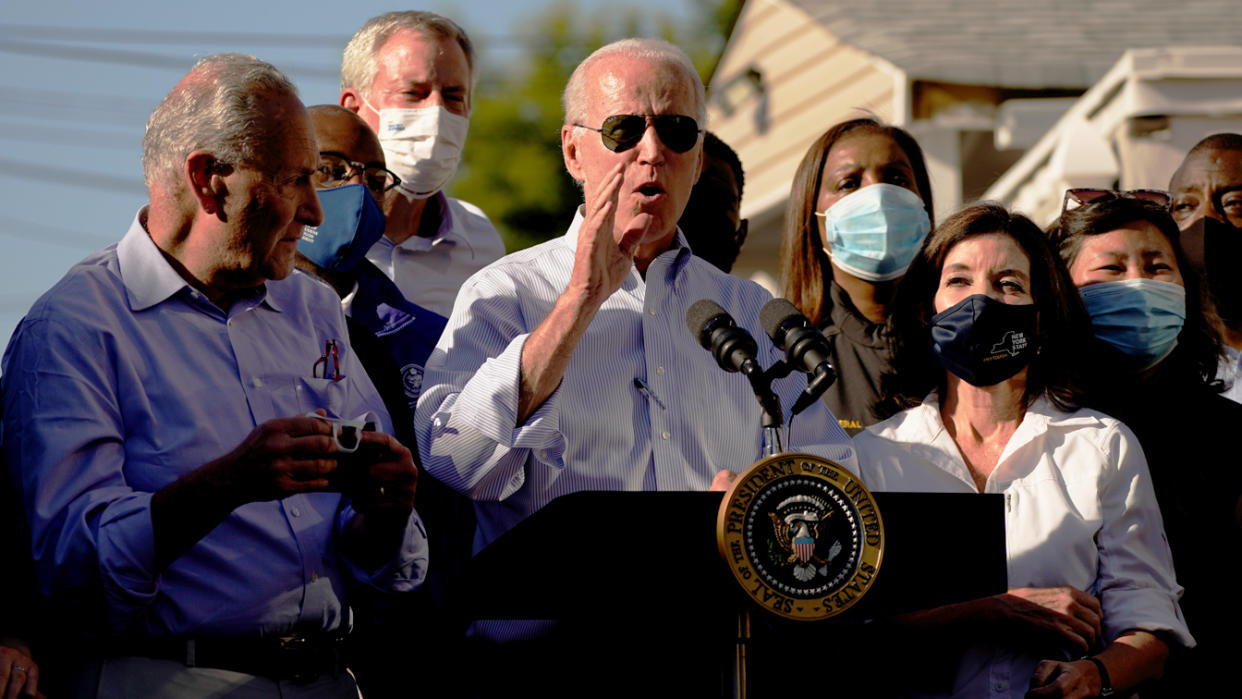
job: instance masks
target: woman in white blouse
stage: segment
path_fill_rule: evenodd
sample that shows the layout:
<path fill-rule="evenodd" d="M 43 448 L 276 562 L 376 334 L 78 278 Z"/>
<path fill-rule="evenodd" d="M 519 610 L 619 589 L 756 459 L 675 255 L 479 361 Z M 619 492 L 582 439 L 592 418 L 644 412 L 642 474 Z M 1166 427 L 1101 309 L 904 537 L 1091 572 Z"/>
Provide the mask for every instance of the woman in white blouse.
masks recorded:
<path fill-rule="evenodd" d="M 1074 288 L 1043 234 L 1031 221 L 997 206 L 978 205 L 954 215 L 929 236 L 898 291 L 893 318 L 898 345 L 886 390 L 889 410 L 905 409 L 856 437 L 863 479 L 872 490 L 1004 493 L 1009 593 L 917 613 L 898 621 L 920 638 L 926 631 L 929 651 L 953 648 L 953 659 L 941 684 L 928 675 L 915 695 L 976 697 L 1097 696 L 1111 689 L 1126 690 L 1161 674 L 1169 643 L 1193 644 L 1176 602 L 1180 594 L 1143 454 L 1128 427 L 1100 413 L 1075 408 L 1078 396 L 1069 370 L 1088 330 Z M 946 545 L 969 545 L 969 531 Z"/>

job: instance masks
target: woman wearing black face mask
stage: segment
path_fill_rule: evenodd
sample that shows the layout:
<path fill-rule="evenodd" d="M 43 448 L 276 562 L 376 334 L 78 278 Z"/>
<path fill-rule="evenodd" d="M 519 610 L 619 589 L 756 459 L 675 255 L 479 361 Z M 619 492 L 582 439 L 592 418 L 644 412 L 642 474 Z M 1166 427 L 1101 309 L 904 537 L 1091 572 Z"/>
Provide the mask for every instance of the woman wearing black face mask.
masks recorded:
<path fill-rule="evenodd" d="M 1108 688 L 1127 689 L 1160 674 L 1170 643 L 1192 644 L 1177 604 L 1178 589 L 1142 451 L 1126 426 L 1100 413 L 1075 408 L 1079 398 L 1068 370 L 1087 337 L 1086 321 L 1070 279 L 1041 232 L 1029 219 L 983 204 L 955 214 L 930 235 L 897 291 L 893 319 L 897 343 L 893 374 L 886 384 L 891 406 L 906 409 L 856 437 L 862 476 L 872 490 L 1004 493 L 1010 592 L 915 614 L 893 621 L 908 628 L 896 637 L 925 640 L 918 649 L 940 659 L 942 672 L 910 672 L 920 696 L 1046 696 L 1096 696 Z M 946 545 L 968 545 L 969 531 Z"/>

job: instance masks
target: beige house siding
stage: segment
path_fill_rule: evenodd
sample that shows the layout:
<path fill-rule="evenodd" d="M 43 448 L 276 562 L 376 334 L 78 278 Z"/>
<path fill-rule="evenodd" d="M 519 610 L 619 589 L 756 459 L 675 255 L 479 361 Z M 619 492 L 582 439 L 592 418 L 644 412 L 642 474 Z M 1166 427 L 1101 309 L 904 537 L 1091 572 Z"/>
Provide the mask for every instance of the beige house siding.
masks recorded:
<path fill-rule="evenodd" d="M 871 55 L 851 47 L 827 33 L 799 9 L 780 0 L 754 0 L 746 4 L 714 76 L 710 90 L 719 92 L 736 76 L 753 67 L 762 74 L 765 93 L 740 100 L 732 114 L 724 113 L 716 96 L 709 100 L 709 128 L 739 153 L 746 177 L 742 214 L 750 218 L 750 235 L 733 272 L 746 277 L 759 270 L 776 277 L 784 205 L 796 167 L 810 144 L 830 125 L 868 111 L 887 121 L 894 120 L 898 104 L 896 72 Z"/>

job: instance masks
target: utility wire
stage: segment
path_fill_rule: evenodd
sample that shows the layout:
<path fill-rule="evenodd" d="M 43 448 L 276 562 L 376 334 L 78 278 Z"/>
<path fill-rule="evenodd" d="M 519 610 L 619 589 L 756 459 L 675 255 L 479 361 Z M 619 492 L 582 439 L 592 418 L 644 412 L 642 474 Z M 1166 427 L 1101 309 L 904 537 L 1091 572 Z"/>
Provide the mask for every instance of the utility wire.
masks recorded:
<path fill-rule="evenodd" d="M 13 37 L 37 41 L 80 42 L 101 44 L 112 43 L 158 45 L 183 45 L 190 43 L 231 46 L 261 44 L 274 47 L 305 48 L 328 47 L 341 50 L 352 36 L 347 34 L 303 34 L 221 31 L 155 30 L 108 28 L 89 28 L 40 25 L 0 25 L 0 37 Z M 538 32 L 529 33 L 485 34 L 472 33 L 477 48 L 508 45 L 522 46 L 543 39 Z"/>
<path fill-rule="evenodd" d="M 35 180 L 64 185 L 69 185 L 130 195 L 146 197 L 145 185 L 140 178 L 128 177 L 50 166 L 44 164 L 25 162 L 0 157 L 0 176 L 29 180 Z"/>
<path fill-rule="evenodd" d="M 86 252 L 100 249 L 116 241 L 115 237 L 96 235 L 31 221 L 0 215 L 0 236 L 15 238 L 25 242 L 44 243 Z M 7 294 L 13 298 L 24 298 L 17 294 Z"/>
<path fill-rule="evenodd" d="M 32 124 L 11 124 L 0 118 L 0 140 L 24 143 L 82 147 L 140 152 L 143 135 L 141 127 L 124 132 L 118 131 L 86 130 L 79 128 L 70 129 Z"/>
<path fill-rule="evenodd" d="M 181 46 L 190 43 L 229 45 L 263 44 L 271 46 L 302 48 L 321 46 L 343 48 L 351 36 L 343 34 L 302 34 L 224 31 L 202 31 L 89 28 L 40 25 L 6 25 L 0 28 L 0 36 L 17 37 L 37 41 L 163 45 Z"/>
<path fill-rule="evenodd" d="M 88 47 L 69 44 L 23 41 L 10 38 L 0 38 L 0 53 L 69 60 L 88 61 L 94 63 L 107 63 L 147 68 L 165 69 L 186 72 L 192 67 L 199 54 L 189 56 L 137 51 Z M 281 70 L 287 74 L 308 78 L 329 79 L 339 79 L 339 67 L 326 68 L 321 65 L 281 61 Z M 206 50 L 200 55 L 207 55 L 216 51 Z"/>
<path fill-rule="evenodd" d="M 40 111 L 41 116 L 48 116 L 48 111 L 61 110 L 67 113 L 65 117 L 81 122 L 84 112 L 94 119 L 103 114 L 131 117 L 137 114 L 146 115 L 158 104 L 158 98 L 135 98 L 122 96 L 114 93 L 88 93 L 77 90 L 51 90 L 10 85 L 0 86 L 5 98 L 0 103 L 0 109 L 10 109 L 15 106 L 29 107 Z"/>

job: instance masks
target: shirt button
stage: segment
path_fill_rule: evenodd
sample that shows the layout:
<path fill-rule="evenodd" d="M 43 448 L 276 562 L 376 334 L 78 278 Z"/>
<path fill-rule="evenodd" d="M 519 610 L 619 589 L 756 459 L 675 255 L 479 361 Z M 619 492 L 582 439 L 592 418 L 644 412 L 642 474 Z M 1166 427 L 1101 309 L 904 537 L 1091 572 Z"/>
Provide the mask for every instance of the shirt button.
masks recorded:
<path fill-rule="evenodd" d="M 656 373 L 659 375 L 664 375 L 665 371 L 664 367 L 660 366 L 661 367 L 657 367 Z"/>
<path fill-rule="evenodd" d="M 252 378 L 252 385 L 254 388 L 258 388 L 262 387 L 262 380 L 257 377 Z M 300 390 L 301 386 L 298 386 L 299 391 Z"/>
<path fill-rule="evenodd" d="M 296 506 L 291 508 L 291 515 L 294 517 L 299 517 L 300 515 L 300 510 Z"/>
<path fill-rule="evenodd" d="M 652 308 L 648 310 L 649 315 L 654 316 L 656 315 L 656 310 L 653 308 Z"/>
<path fill-rule="evenodd" d="M 664 431 L 661 436 L 663 440 L 669 440 L 671 435 L 668 431 Z"/>

